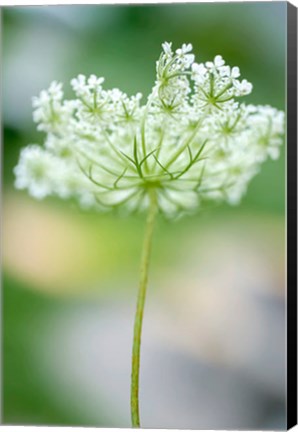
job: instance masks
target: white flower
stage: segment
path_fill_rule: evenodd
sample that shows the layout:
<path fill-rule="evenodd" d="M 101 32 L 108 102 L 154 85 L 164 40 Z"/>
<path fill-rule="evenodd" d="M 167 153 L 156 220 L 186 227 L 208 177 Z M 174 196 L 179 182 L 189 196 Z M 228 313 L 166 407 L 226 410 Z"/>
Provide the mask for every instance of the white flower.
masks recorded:
<path fill-rule="evenodd" d="M 231 71 L 231 77 L 234 78 L 238 78 L 240 75 L 240 69 L 237 67 L 233 67 Z"/>
<path fill-rule="evenodd" d="M 62 84 L 55 81 L 51 83 L 51 84 L 48 90 L 41 91 L 39 97 L 33 97 L 32 102 L 33 106 L 35 109 L 33 113 L 33 118 L 36 123 L 38 123 L 38 130 L 44 131 L 49 133 L 53 132 L 58 133 L 62 129 L 64 130 L 65 125 L 70 121 L 74 108 L 74 104 L 67 101 L 63 101 L 63 97 Z"/>
<path fill-rule="evenodd" d="M 182 56 L 192 51 L 192 48 L 193 50 L 192 44 L 188 43 L 190 44 L 183 44 L 181 48 L 177 49 L 176 52 L 179 56 Z"/>
<path fill-rule="evenodd" d="M 167 217 L 175 217 L 187 212 L 196 211 L 207 200 L 225 201 L 236 205 L 247 190 L 248 183 L 258 172 L 262 163 L 269 157 L 276 159 L 283 141 L 284 127 L 284 113 L 269 106 L 256 106 L 239 103 L 238 98 L 250 93 L 253 86 L 246 80 L 239 80 L 240 68 L 227 66 L 222 57 L 217 55 L 212 62 L 201 64 L 195 63 L 191 44 L 184 44 L 174 52 L 171 43 L 165 42 L 162 46 L 163 50 L 156 64 L 156 80 L 146 104 L 142 105 L 140 92 L 130 97 L 119 89 L 106 90 L 102 86 L 104 79 L 100 77 L 80 75 L 70 81 L 76 97 L 71 100 L 63 100 L 62 85 L 54 81 L 48 90 L 40 93 L 39 97 L 33 99 L 34 119 L 38 124 L 38 129 L 46 132 L 44 147 L 29 146 L 22 151 L 19 162 L 15 170 L 17 188 L 26 189 L 36 198 L 54 195 L 64 198 L 75 197 L 83 207 L 94 207 L 101 211 L 116 209 L 124 212 L 145 211 L 149 204 L 149 192 L 153 187 L 156 191 L 159 211 Z"/>
<path fill-rule="evenodd" d="M 225 62 L 222 57 L 223 56 L 217 55 L 214 60 L 214 63 L 215 67 L 220 67 L 224 65 L 225 63 Z"/>
<path fill-rule="evenodd" d="M 183 44 L 182 47 L 176 50 L 177 58 L 178 58 L 185 69 L 189 68 L 192 64 L 195 58 L 194 54 L 189 54 L 192 50 L 193 49 L 191 44 Z"/>
<path fill-rule="evenodd" d="M 28 188 L 30 194 L 39 200 L 52 193 L 54 178 L 53 178 L 56 167 L 57 169 L 55 158 L 53 155 L 36 145 L 32 145 L 23 149 L 20 156 L 20 162 L 14 170 L 16 177 L 15 186 L 20 189 Z M 58 158 L 58 163 L 60 162 Z"/>
<path fill-rule="evenodd" d="M 235 80 L 234 82 L 234 86 L 237 91 L 235 93 L 236 96 L 242 96 L 251 93 L 252 89 L 252 84 L 250 83 L 246 80 L 239 81 Z"/>
<path fill-rule="evenodd" d="M 104 78 L 102 77 L 98 78 L 94 75 L 91 75 L 88 79 L 88 84 L 90 89 L 94 89 L 99 88 L 104 81 Z"/>
<path fill-rule="evenodd" d="M 215 57 L 213 62 L 207 61 L 206 63 L 206 67 L 211 70 L 215 70 L 215 71 L 220 68 L 225 64 L 225 62 L 222 57 L 222 56 L 219 55 L 215 56 Z"/>
<path fill-rule="evenodd" d="M 80 74 L 77 78 L 72 79 L 71 82 L 70 82 L 73 89 L 76 93 L 79 97 L 79 95 L 82 96 L 85 94 L 87 89 L 86 84 L 86 78 L 84 75 Z"/>
<path fill-rule="evenodd" d="M 171 57 L 172 55 L 172 48 L 171 50 L 172 43 L 164 42 L 162 45 L 163 50 L 166 55 L 166 56 Z"/>

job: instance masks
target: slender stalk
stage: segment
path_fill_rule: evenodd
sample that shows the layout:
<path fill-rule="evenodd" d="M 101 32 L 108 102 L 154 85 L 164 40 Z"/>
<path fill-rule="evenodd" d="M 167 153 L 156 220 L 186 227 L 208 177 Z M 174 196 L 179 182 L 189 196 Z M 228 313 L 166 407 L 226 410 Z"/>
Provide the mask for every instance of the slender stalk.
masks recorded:
<path fill-rule="evenodd" d="M 194 130 L 190 136 L 185 142 L 182 147 L 178 147 L 178 149 L 177 151 L 170 160 L 166 163 L 165 168 L 168 169 L 177 159 L 183 151 L 185 151 L 188 145 L 190 145 L 193 140 L 194 139 L 201 124 L 201 120 L 199 120 L 196 125 Z"/>
<path fill-rule="evenodd" d="M 131 386 L 131 415 L 132 425 L 135 429 L 140 427 L 139 404 L 139 382 L 140 360 L 141 335 L 145 300 L 148 277 L 148 273 L 152 240 L 155 217 L 157 212 L 157 201 L 156 192 L 154 188 L 149 189 L 150 199 L 150 205 L 147 220 L 144 240 L 142 252 L 140 271 L 140 277 L 138 294 L 135 317 L 134 326 L 132 357 Z"/>

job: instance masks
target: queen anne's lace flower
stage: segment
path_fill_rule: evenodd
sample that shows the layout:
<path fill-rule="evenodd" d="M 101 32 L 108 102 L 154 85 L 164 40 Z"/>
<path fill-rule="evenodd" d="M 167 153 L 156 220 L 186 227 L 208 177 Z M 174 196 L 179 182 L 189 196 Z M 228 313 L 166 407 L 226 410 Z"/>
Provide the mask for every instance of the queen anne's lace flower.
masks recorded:
<path fill-rule="evenodd" d="M 240 68 L 227 66 L 221 56 L 216 56 L 213 61 L 202 64 L 194 63 L 191 44 L 185 44 L 174 52 L 171 43 L 165 42 L 162 46 L 163 50 L 156 64 L 156 81 L 145 105 L 141 105 L 141 94 L 130 97 L 118 89 L 106 90 L 102 87 L 104 80 L 93 75 L 87 78 L 81 74 L 70 82 L 77 98 L 73 100 L 63 100 L 62 85 L 54 81 L 48 90 L 33 99 L 33 117 L 38 129 L 47 133 L 44 148 L 32 144 L 23 150 L 15 172 L 17 189 L 27 188 L 36 199 L 55 194 L 63 198 L 76 197 L 82 205 L 92 206 L 100 210 L 121 209 L 128 212 L 145 210 L 148 206 L 150 189 L 155 188 L 159 211 L 168 217 L 195 210 L 200 207 L 203 200 L 226 201 L 237 204 L 245 192 L 248 183 L 268 157 L 278 158 L 284 130 L 284 113 L 269 106 L 255 106 L 239 103 L 236 98 L 249 94 L 253 86 L 246 80 L 240 80 Z"/>

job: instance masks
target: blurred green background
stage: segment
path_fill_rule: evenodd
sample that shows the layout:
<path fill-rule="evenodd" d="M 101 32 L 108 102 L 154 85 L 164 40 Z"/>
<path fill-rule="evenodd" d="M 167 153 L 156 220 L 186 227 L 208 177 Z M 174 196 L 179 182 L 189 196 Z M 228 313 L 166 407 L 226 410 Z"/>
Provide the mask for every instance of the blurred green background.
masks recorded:
<path fill-rule="evenodd" d="M 13 171 L 21 148 L 29 143 L 42 142 L 44 136 L 36 131 L 32 118 L 31 98 L 55 79 L 64 82 L 66 95 L 71 96 L 69 81 L 80 73 L 104 76 L 106 88 L 118 87 L 131 94 L 141 91 L 146 98 L 155 80 L 155 64 L 163 41 L 172 41 L 174 48 L 191 41 L 198 62 L 209 60 L 220 53 L 228 64 L 240 66 L 242 77 L 252 82 L 255 88 L 245 102 L 285 108 L 286 3 L 282 2 L 244 3 L 14 7 L 2 9 L 3 168 L 4 201 L 3 212 L 3 419 L 4 424 L 71 425 L 129 427 L 129 380 L 133 317 L 144 222 L 142 217 L 121 218 L 79 210 L 75 204 L 51 199 L 38 202 L 13 187 Z M 212 429 L 276 429 L 285 427 L 285 281 L 284 277 L 285 243 L 285 147 L 278 162 L 267 161 L 253 182 L 239 207 L 223 205 L 205 209 L 198 214 L 170 224 L 160 219 L 156 229 L 143 336 L 141 376 L 141 415 L 144 427 Z"/>

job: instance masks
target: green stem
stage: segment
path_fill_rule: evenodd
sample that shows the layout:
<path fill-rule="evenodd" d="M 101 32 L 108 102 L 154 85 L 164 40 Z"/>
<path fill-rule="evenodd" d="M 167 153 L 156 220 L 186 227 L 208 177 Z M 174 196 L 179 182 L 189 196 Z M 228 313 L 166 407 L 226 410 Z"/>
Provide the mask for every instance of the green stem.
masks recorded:
<path fill-rule="evenodd" d="M 157 201 L 156 192 L 154 188 L 149 189 L 150 203 L 143 246 L 140 271 L 140 278 L 138 294 L 135 317 L 132 356 L 131 388 L 131 415 L 132 425 L 135 429 L 140 427 L 139 405 L 139 381 L 140 359 L 141 336 L 144 308 L 148 278 L 148 271 L 149 265 L 153 231 L 155 218 L 157 211 Z"/>
<path fill-rule="evenodd" d="M 194 139 L 201 124 L 201 120 L 199 120 L 196 125 L 194 130 L 190 136 L 185 142 L 182 147 L 178 148 L 177 152 L 173 155 L 171 159 L 166 163 L 165 168 L 168 169 L 177 159 L 183 151 L 185 151 L 188 145 L 190 145 L 193 140 Z"/>

